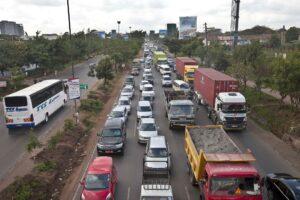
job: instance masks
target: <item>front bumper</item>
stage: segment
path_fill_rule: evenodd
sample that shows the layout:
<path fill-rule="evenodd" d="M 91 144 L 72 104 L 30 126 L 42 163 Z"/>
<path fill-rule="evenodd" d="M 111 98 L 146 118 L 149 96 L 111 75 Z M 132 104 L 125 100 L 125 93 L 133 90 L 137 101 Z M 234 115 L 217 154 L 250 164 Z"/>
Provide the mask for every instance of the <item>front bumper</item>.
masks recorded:
<path fill-rule="evenodd" d="M 170 125 L 173 126 L 182 126 L 193 125 L 195 124 L 195 120 L 193 119 L 191 120 L 170 120 Z"/>
<path fill-rule="evenodd" d="M 118 148 L 117 148 L 114 146 L 106 146 L 102 148 L 101 149 L 98 145 L 97 147 L 97 150 L 98 154 L 108 154 L 121 153 L 123 151 L 124 145 L 123 143 L 122 147 Z"/>
<path fill-rule="evenodd" d="M 138 142 L 141 143 L 147 143 L 150 137 L 145 137 L 139 136 L 138 138 Z"/>
<path fill-rule="evenodd" d="M 223 129 L 226 130 L 244 130 L 247 126 L 247 122 L 245 122 L 238 124 L 232 124 L 231 122 L 231 124 L 224 122 L 221 124 L 223 125 Z"/>

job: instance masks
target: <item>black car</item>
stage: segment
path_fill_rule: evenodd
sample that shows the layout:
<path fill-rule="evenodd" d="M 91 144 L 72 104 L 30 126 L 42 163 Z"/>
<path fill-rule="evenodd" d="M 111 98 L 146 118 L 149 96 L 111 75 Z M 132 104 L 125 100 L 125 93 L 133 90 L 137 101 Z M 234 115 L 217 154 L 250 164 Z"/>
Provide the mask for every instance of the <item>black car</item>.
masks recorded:
<path fill-rule="evenodd" d="M 267 199 L 272 200 L 300 200 L 300 179 L 284 173 L 271 173 L 273 174 L 268 174 L 264 179 L 264 186 L 266 191 Z"/>
<path fill-rule="evenodd" d="M 100 135 L 97 145 L 97 150 L 98 156 L 105 154 L 110 154 L 119 153 L 123 156 L 124 150 L 126 135 L 125 129 L 126 130 L 125 124 L 122 119 L 114 118 L 107 120 L 103 129 L 98 135 L 99 137 Z"/>

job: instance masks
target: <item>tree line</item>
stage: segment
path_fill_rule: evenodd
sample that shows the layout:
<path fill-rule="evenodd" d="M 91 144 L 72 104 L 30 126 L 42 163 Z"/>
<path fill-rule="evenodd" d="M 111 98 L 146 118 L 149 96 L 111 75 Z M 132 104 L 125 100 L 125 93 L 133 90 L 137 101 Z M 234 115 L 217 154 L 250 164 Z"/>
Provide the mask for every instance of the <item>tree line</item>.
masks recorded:
<path fill-rule="evenodd" d="M 279 92 L 282 101 L 286 96 L 290 96 L 292 105 L 296 107 L 300 107 L 300 46 L 281 46 L 276 37 L 274 36 L 268 43 L 262 44 L 257 41 L 252 41 L 252 43 L 248 45 L 237 46 L 233 52 L 230 47 L 223 45 L 216 41 L 215 42 L 211 42 L 209 46 L 204 45 L 201 39 L 182 40 L 172 39 L 165 39 L 164 44 L 168 47 L 169 51 L 175 54 L 175 56 L 187 56 L 199 58 L 201 64 L 206 67 L 211 67 L 229 74 L 237 78 L 242 86 L 242 89 L 245 89 L 249 80 L 254 81 L 256 89 L 260 94 L 262 87 L 268 87 Z"/>

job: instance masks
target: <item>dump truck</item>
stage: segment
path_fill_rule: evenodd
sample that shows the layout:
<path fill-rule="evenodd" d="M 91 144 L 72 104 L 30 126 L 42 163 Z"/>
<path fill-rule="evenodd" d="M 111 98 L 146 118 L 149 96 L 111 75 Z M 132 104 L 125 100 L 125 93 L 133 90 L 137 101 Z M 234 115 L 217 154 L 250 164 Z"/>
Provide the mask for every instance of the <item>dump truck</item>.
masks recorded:
<path fill-rule="evenodd" d="M 187 158 L 187 163 L 191 184 L 199 186 L 200 192 L 200 199 L 205 200 L 262 200 L 262 191 L 259 173 L 251 163 L 256 160 L 250 150 L 247 150 L 244 154 L 240 150 L 225 132 L 221 125 L 210 125 L 206 126 L 186 126 L 185 131 L 184 146 Z"/>
<path fill-rule="evenodd" d="M 195 122 L 195 114 L 194 105 L 192 101 L 188 99 L 188 98 L 187 94 L 183 91 L 175 91 L 172 89 L 164 90 L 165 103 L 166 113 L 166 117 L 168 118 L 169 124 L 169 128 L 171 129 L 175 126 L 180 126 L 193 125 Z"/>
<path fill-rule="evenodd" d="M 153 63 L 157 70 L 159 70 L 159 66 L 162 64 L 168 64 L 167 59 L 167 58 L 166 54 L 162 51 L 154 51 L 153 62 Z"/>
<path fill-rule="evenodd" d="M 187 57 L 177 57 L 176 60 L 176 74 L 179 79 L 183 79 L 184 81 L 188 83 L 192 86 L 193 86 L 194 76 L 195 70 L 199 68 L 198 67 L 197 61 L 191 58 Z"/>
<path fill-rule="evenodd" d="M 200 68 L 195 71 L 194 91 L 194 95 L 195 101 L 207 107 L 208 113 L 208 117 L 212 120 L 214 124 L 223 125 L 225 130 L 242 130 L 246 128 L 247 124 L 247 113 L 246 100 L 244 96 L 239 92 L 239 84 L 237 80 L 227 75 L 215 70 L 211 68 Z"/>

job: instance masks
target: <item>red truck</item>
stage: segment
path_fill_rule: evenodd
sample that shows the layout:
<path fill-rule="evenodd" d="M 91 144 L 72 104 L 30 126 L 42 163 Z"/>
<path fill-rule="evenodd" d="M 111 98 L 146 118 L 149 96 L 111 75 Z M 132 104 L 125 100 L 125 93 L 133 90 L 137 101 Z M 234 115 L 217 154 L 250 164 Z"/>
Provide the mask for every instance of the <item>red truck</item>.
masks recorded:
<path fill-rule="evenodd" d="M 193 185 L 198 185 L 201 200 L 262 200 L 262 181 L 258 172 L 251 163 L 255 161 L 255 158 L 249 149 L 243 153 L 230 138 L 223 129 L 222 126 L 211 125 L 207 126 L 186 126 L 184 142 L 184 146 L 187 158 L 187 163 L 189 174 L 189 179 Z"/>
<path fill-rule="evenodd" d="M 211 68 L 200 68 L 196 70 L 195 75 L 194 87 L 195 97 L 196 101 L 200 104 L 202 104 L 208 107 L 208 115 L 212 120 L 216 124 L 220 124 L 224 126 L 224 129 L 234 129 L 241 130 L 246 128 L 247 121 L 246 112 L 246 100 L 244 96 L 239 92 L 239 84 L 237 80 L 225 74 L 215 70 Z"/>
<path fill-rule="evenodd" d="M 197 61 L 191 58 L 187 57 L 177 57 L 176 60 L 176 73 L 178 77 L 178 78 L 182 79 L 186 82 L 193 84 L 194 78 L 194 73 L 197 68 L 198 68 L 198 64 Z"/>

